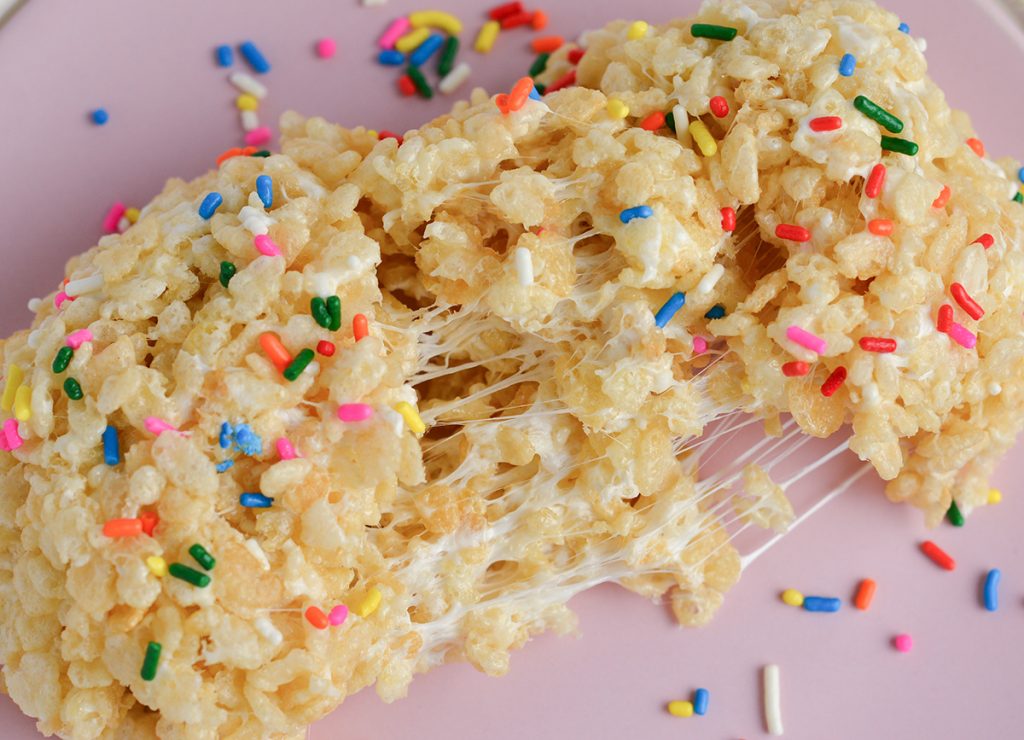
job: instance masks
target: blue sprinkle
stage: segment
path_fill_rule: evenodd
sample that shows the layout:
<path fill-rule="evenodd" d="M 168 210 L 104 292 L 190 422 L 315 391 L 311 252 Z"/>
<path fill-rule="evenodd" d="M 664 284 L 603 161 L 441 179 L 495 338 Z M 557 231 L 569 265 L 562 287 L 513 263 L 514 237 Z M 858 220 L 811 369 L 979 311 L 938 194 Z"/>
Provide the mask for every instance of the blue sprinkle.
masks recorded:
<path fill-rule="evenodd" d="M 255 71 L 260 74 L 265 74 L 271 70 L 271 66 L 262 53 L 252 41 L 246 41 L 240 45 L 239 50 L 244 58 Z"/>
<path fill-rule="evenodd" d="M 1022 167 L 1018 172 L 1018 177 L 1021 182 L 1024 183 L 1024 167 Z"/>
<path fill-rule="evenodd" d="M 839 73 L 843 76 L 848 77 L 853 76 L 856 68 L 857 60 L 855 56 L 847 52 L 841 59 L 839 67 Z"/>
<path fill-rule="evenodd" d="M 217 62 L 220 67 L 229 67 L 233 64 L 234 56 L 232 48 L 227 45 L 221 45 L 216 48 L 216 56 Z"/>
<path fill-rule="evenodd" d="M 898 29 L 900 31 L 903 33 L 908 34 L 910 33 L 910 28 L 908 24 L 904 22 L 899 24 Z"/>
<path fill-rule="evenodd" d="M 205 220 L 209 220 L 223 202 L 222 196 L 216 192 L 211 192 L 205 196 L 198 210 L 199 216 Z"/>
<path fill-rule="evenodd" d="M 390 66 L 399 66 L 405 64 L 405 56 L 403 53 L 393 49 L 381 51 L 378 57 L 379 64 Z"/>
<path fill-rule="evenodd" d="M 705 319 L 718 319 L 723 318 L 726 314 L 725 308 L 721 304 L 717 304 L 705 313 Z"/>
<path fill-rule="evenodd" d="M 541 101 L 543 100 L 539 92 L 535 86 L 533 86 L 529 95 L 529 98 L 533 100 Z"/>
<path fill-rule="evenodd" d="M 226 421 L 222 423 L 219 436 L 219 444 L 221 448 L 226 449 L 231 446 L 233 434 L 232 425 Z"/>
<path fill-rule="evenodd" d="M 103 108 L 99 108 L 91 112 L 90 117 L 94 124 L 102 126 L 108 122 L 109 118 L 108 112 Z"/>
<path fill-rule="evenodd" d="M 628 223 L 633 220 L 639 218 L 648 218 L 653 215 L 653 211 L 650 206 L 643 205 L 623 210 L 620 214 L 620 220 L 624 223 Z"/>
<path fill-rule="evenodd" d="M 226 471 L 231 468 L 234 464 L 234 460 L 226 460 L 217 464 L 216 469 L 217 473 L 222 473 Z"/>
<path fill-rule="evenodd" d="M 245 424 L 239 424 L 235 429 L 234 435 L 235 449 L 247 455 L 257 455 L 262 453 L 263 446 L 261 437 L 253 432 L 249 425 Z"/>
<path fill-rule="evenodd" d="M 416 67 L 420 66 L 430 58 L 441 46 L 444 40 L 442 34 L 432 34 L 410 55 L 409 60 L 410 65 Z"/>
<path fill-rule="evenodd" d="M 117 466 L 121 461 L 118 432 L 114 426 L 108 425 L 102 435 L 104 459 L 105 463 L 109 466 Z"/>
<path fill-rule="evenodd" d="M 655 323 L 658 328 L 664 328 L 674 316 L 685 304 L 686 298 L 684 293 L 677 292 L 672 295 L 658 311 L 655 315 Z"/>
<path fill-rule="evenodd" d="M 239 502 L 241 506 L 249 508 L 269 508 L 273 503 L 274 499 L 259 493 L 242 493 L 239 498 Z"/>
<path fill-rule="evenodd" d="M 984 608 L 992 613 L 998 609 L 998 587 L 1001 577 L 1001 571 L 998 569 L 992 569 L 987 573 L 984 584 Z"/>
<path fill-rule="evenodd" d="M 256 191 L 265 208 L 271 208 L 273 201 L 272 177 L 266 175 L 259 175 L 256 180 Z"/>
<path fill-rule="evenodd" d="M 709 701 L 709 693 L 707 689 L 700 688 L 695 691 L 693 703 L 694 713 L 702 716 L 706 714 Z"/>
<path fill-rule="evenodd" d="M 818 597 L 814 596 L 808 596 L 804 598 L 803 605 L 804 610 L 814 612 L 838 612 L 841 606 L 841 602 L 839 598 Z"/>

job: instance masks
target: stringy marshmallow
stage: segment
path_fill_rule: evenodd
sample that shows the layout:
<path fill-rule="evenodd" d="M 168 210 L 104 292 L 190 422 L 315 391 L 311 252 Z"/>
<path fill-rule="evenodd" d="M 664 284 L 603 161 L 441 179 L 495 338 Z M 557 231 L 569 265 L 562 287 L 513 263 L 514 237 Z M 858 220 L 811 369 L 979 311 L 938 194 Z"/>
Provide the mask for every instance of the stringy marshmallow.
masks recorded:
<path fill-rule="evenodd" d="M 987 475 L 1021 426 L 1024 208 L 1007 197 L 1015 162 L 991 164 L 964 144 L 975 132 L 927 77 L 919 46 L 871 2 L 723 1 L 705 3 L 699 20 L 738 28 L 732 42 L 691 38 L 689 21 L 674 22 L 627 41 L 627 22 L 589 33 L 575 86 L 504 116 L 482 91 L 398 142 L 291 113 L 281 119 L 282 151 L 267 158 L 235 157 L 191 183 L 172 179 L 134 225 L 69 262 L 66 277 L 97 288 L 55 308 L 52 294 L 40 303 L 32 326 L 0 344 L 3 372 L 17 364 L 30 388 L 31 417 L 14 426 L 21 445 L 0 451 L 0 655 L 7 691 L 43 732 L 72 737 L 255 737 L 294 734 L 370 683 L 387 701 L 403 696 L 414 674 L 459 656 L 494 676 L 508 670 L 509 652 L 543 629 L 573 630 L 567 599 L 594 584 L 611 581 L 670 604 L 681 624 L 705 624 L 740 574 L 740 559 L 719 517 L 784 531 L 794 517 L 784 491 L 764 469 L 737 459 L 722 472 L 727 491 L 696 476 L 701 434 L 710 420 L 750 412 L 778 431 L 787 412 L 807 434 L 843 438 L 887 480 L 891 498 L 911 500 L 937 522 L 955 494 L 964 511 L 987 500 Z M 329 337 L 337 349 L 288 383 L 260 348 L 262 333 L 275 332 L 293 356 Z M 851 106 L 863 94 L 901 119 L 918 156 L 881 152 L 879 126 Z M 986 310 L 979 323 L 956 306 L 953 320 L 978 336 L 973 350 L 955 343 L 934 324 L 956 281 Z M 197 541 L 217 559 L 205 590 L 149 571 L 146 557 L 186 563 Z M 217 443 L 223 421 L 248 424 L 264 441 L 262 454 L 232 454 Z M 786 339 L 792 325 L 825 340 L 806 377 L 786 377 L 779 368 L 808 352 Z M 101 534 L 105 520 L 158 513 L 154 534 L 112 540 Z M 327 332 L 310 316 L 310 300 L 338 294 L 345 314 L 341 331 Z M 320 631 L 302 617 L 307 606 L 351 608 L 346 624 Z M 59 376 L 50 366 L 68 334 L 87 327 L 93 335 Z M 719 144 L 711 159 L 695 151 L 685 128 L 699 118 Z M 816 140 L 807 116 L 817 112 L 844 117 L 845 127 Z M 850 44 L 874 50 L 848 79 L 835 71 Z M 119 432 L 122 462 L 105 466 L 100 438 L 108 424 Z M 674 111 L 679 135 L 636 125 L 654 111 Z M 878 198 L 865 197 L 863 177 L 881 160 L 889 176 Z M 686 293 L 686 305 L 660 330 L 653 316 L 676 291 Z M 155 680 L 139 677 L 148 641 L 163 645 Z M 274 178 L 275 202 L 267 213 L 253 194 L 260 173 Z M 209 221 L 196 218 L 194 203 L 215 190 L 225 201 Z M 541 81 L 549 84 L 570 69 L 567 46 L 554 54 Z M 774 236 L 780 223 L 806 227 L 812 239 L 803 245 Z M 339 420 L 342 404 L 368 404 L 374 415 L 360 423 Z M 895 338 L 895 353 L 864 352 L 862 337 Z M 274 498 L 269 509 L 238 506 L 243 491 Z M 849 378 L 828 398 L 819 387 L 840 366 Z M 369 335 L 356 343 L 349 327 L 357 312 L 369 318 Z M 283 252 L 261 257 L 252 238 L 264 232 Z M 868 218 L 893 220 L 891 237 L 867 233 Z M 301 457 L 280 461 L 272 440 L 289 439 Z M 66 376 L 79 380 L 85 398 L 71 402 L 61 389 Z M 147 432 L 147 417 L 162 418 L 181 432 Z M 715 94 L 730 102 L 726 119 L 707 112 Z M 723 234 L 721 208 L 737 210 L 736 231 Z M 607 115 L 611 96 L 629 106 L 626 120 Z M 224 260 L 238 267 L 227 289 L 217 279 Z M 621 211 L 647 205 L 652 214 L 623 223 Z M 421 437 L 409 428 L 417 412 L 428 428 Z M 932 207 L 945 184 L 953 191 L 948 204 Z M 993 246 L 971 243 L 988 232 Z"/>

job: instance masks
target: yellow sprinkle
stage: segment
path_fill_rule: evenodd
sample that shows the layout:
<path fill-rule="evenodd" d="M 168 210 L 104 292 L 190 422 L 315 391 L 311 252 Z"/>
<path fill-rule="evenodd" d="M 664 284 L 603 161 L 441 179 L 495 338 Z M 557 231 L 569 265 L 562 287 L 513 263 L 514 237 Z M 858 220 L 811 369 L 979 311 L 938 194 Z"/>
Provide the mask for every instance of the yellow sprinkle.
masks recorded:
<path fill-rule="evenodd" d="M 607 101 L 606 107 L 609 114 L 614 118 L 623 119 L 629 115 L 629 108 L 623 101 L 613 98 Z"/>
<path fill-rule="evenodd" d="M 1001 492 L 997 489 L 994 488 L 989 490 L 987 502 L 988 504 L 992 505 L 1000 503 L 1002 500 L 1002 496 Z"/>
<path fill-rule="evenodd" d="M 130 223 L 134 224 L 138 221 L 140 214 L 140 210 L 137 208 L 127 208 L 124 215 Z"/>
<path fill-rule="evenodd" d="M 235 104 L 238 109 L 244 111 L 256 111 L 259 107 L 259 100 L 255 96 L 248 94 L 241 94 L 236 99 Z"/>
<path fill-rule="evenodd" d="M 678 717 L 691 717 L 694 712 L 693 704 L 689 701 L 673 701 L 668 704 L 668 710 L 671 715 Z"/>
<path fill-rule="evenodd" d="M 409 428 L 416 434 L 421 434 L 427 429 L 419 414 L 413 406 L 407 402 L 403 401 L 394 405 L 394 410 L 401 414 Z"/>
<path fill-rule="evenodd" d="M 0 401 L 0 410 L 9 411 L 12 409 L 16 394 L 18 389 L 21 385 L 23 377 L 20 367 L 15 364 L 11 364 L 8 369 L 6 384 Z"/>
<path fill-rule="evenodd" d="M 15 417 L 18 421 L 28 421 L 31 417 L 31 388 L 26 385 L 20 385 L 16 392 L 13 406 Z"/>
<path fill-rule="evenodd" d="M 718 147 L 714 138 L 708 130 L 703 121 L 697 119 L 689 124 L 689 130 L 702 154 L 706 157 L 712 157 L 717 153 Z"/>
<path fill-rule="evenodd" d="M 794 589 L 787 589 L 782 593 L 781 597 L 784 603 L 791 606 L 798 607 L 802 607 L 804 600 L 804 596 L 798 591 Z"/>
<path fill-rule="evenodd" d="M 401 37 L 395 44 L 395 49 L 404 54 L 412 51 L 421 45 L 430 35 L 429 29 L 421 27 L 413 30 Z"/>
<path fill-rule="evenodd" d="M 630 40 L 634 40 L 639 39 L 645 36 L 649 27 L 647 23 L 643 21 L 634 21 L 629 27 L 627 34 L 627 38 Z"/>
<path fill-rule="evenodd" d="M 166 562 L 161 556 L 150 556 L 146 558 L 146 564 L 149 569 L 156 577 L 161 578 L 167 575 L 168 570 Z"/>
<path fill-rule="evenodd" d="M 500 22 L 491 20 L 485 23 L 482 27 L 476 38 L 474 46 L 475 50 L 479 53 L 488 53 L 491 51 L 500 31 Z"/>
<path fill-rule="evenodd" d="M 415 12 L 409 15 L 409 20 L 412 28 L 430 27 L 439 28 L 445 31 L 452 36 L 456 36 L 460 34 L 462 30 L 462 24 L 460 20 L 450 13 L 434 10 Z"/>
<path fill-rule="evenodd" d="M 376 130 L 368 129 L 367 134 L 375 138 L 377 138 L 379 134 Z"/>
<path fill-rule="evenodd" d="M 363 618 L 365 618 L 372 614 L 378 607 L 382 599 L 382 594 L 378 588 L 374 585 L 366 594 L 352 609 L 355 614 Z"/>

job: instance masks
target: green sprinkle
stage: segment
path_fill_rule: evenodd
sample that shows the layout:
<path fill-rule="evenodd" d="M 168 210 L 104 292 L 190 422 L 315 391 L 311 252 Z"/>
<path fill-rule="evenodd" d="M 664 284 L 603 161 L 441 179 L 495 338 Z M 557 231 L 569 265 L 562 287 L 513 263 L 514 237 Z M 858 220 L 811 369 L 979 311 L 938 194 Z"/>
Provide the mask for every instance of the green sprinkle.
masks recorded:
<path fill-rule="evenodd" d="M 450 36 L 447 40 L 442 51 L 439 61 L 438 68 L 438 72 L 440 76 L 444 77 L 452 70 L 457 53 L 459 49 L 459 39 L 454 36 Z"/>
<path fill-rule="evenodd" d="M 310 303 L 311 313 L 317 324 L 324 328 L 330 329 L 331 318 L 325 300 L 319 297 L 313 297 Z"/>
<path fill-rule="evenodd" d="M 329 314 L 330 322 L 326 328 L 332 331 L 338 331 L 341 327 L 341 302 L 339 296 L 329 296 L 326 301 L 327 310 Z"/>
<path fill-rule="evenodd" d="M 426 99 L 433 98 L 433 92 L 422 73 L 417 67 L 409 66 L 407 69 L 407 73 L 414 84 L 420 96 Z"/>
<path fill-rule="evenodd" d="M 211 578 L 205 574 L 179 563 L 172 563 L 168 568 L 169 574 L 174 577 L 187 582 L 197 587 L 204 588 L 210 584 Z"/>
<path fill-rule="evenodd" d="M 286 379 L 290 381 L 294 381 L 298 378 L 313 359 L 314 353 L 313 349 L 305 348 L 292 361 L 285 370 L 283 374 Z"/>
<path fill-rule="evenodd" d="M 550 55 L 549 53 L 541 53 L 536 59 L 529 70 L 529 76 L 535 77 L 541 74 L 545 71 Z"/>
<path fill-rule="evenodd" d="M 666 125 L 672 132 L 674 135 L 676 132 L 675 121 L 674 117 L 674 113 L 670 111 L 665 116 L 665 121 Z"/>
<path fill-rule="evenodd" d="M 1024 203 L 1024 193 L 1020 192 L 1019 192 L 1014 196 L 1013 201 L 1014 201 L 1018 203 Z"/>
<path fill-rule="evenodd" d="M 216 561 L 212 555 L 201 545 L 197 543 L 189 547 L 189 553 L 204 569 L 208 571 L 214 568 Z"/>
<path fill-rule="evenodd" d="M 74 350 L 68 346 L 64 346 L 58 351 L 52 364 L 53 372 L 57 374 L 64 372 L 67 368 L 74 354 Z"/>
<path fill-rule="evenodd" d="M 961 527 L 964 526 L 965 520 L 955 500 L 953 500 L 947 512 L 947 517 L 951 524 L 957 527 Z"/>
<path fill-rule="evenodd" d="M 889 131 L 897 134 L 903 131 L 904 125 L 902 121 L 891 113 L 864 96 L 860 95 L 854 99 L 854 107 L 863 114 L 881 125 Z"/>
<path fill-rule="evenodd" d="M 141 670 L 141 677 L 147 681 L 151 681 L 155 678 L 161 653 L 162 647 L 160 643 L 150 641 L 148 644 L 145 656 Z"/>
<path fill-rule="evenodd" d="M 64 391 L 71 400 L 81 400 L 83 397 L 83 392 L 79 382 L 74 378 L 68 377 L 63 384 Z"/>
<path fill-rule="evenodd" d="M 535 88 L 539 95 L 544 95 L 547 89 L 547 85 L 540 83 L 535 83 Z"/>
<path fill-rule="evenodd" d="M 729 41 L 733 40 L 736 36 L 738 32 L 736 28 L 710 24 L 693 24 L 691 27 L 691 33 L 694 38 L 707 38 L 716 40 Z"/>
<path fill-rule="evenodd" d="M 237 270 L 236 266 L 232 263 L 227 261 L 222 261 L 220 264 L 220 273 L 219 280 L 223 287 L 227 288 L 231 279 L 235 274 Z"/>
<path fill-rule="evenodd" d="M 908 140 L 891 137 L 882 135 L 881 140 L 881 148 L 886 151 L 891 151 L 908 155 L 909 156 L 915 156 L 919 150 L 918 144 Z"/>
<path fill-rule="evenodd" d="M 268 150 L 260 150 L 253 153 L 249 156 L 256 157 L 260 157 L 265 158 L 271 156 L 271 152 Z"/>

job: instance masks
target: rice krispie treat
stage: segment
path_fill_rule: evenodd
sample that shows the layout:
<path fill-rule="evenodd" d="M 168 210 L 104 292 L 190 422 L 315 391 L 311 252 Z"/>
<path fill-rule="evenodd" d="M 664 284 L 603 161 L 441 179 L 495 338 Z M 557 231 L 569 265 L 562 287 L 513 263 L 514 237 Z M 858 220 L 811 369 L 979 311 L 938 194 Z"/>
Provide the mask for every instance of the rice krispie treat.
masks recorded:
<path fill-rule="evenodd" d="M 541 81 L 561 90 L 526 100 L 529 85 L 492 98 L 481 92 L 398 142 L 289 113 L 282 121 L 282 151 L 267 158 L 234 156 L 191 184 L 172 179 L 131 228 L 70 261 L 65 286 L 40 308 L 31 329 L 0 343 L 4 372 L 0 466 L 0 653 L 6 690 L 45 732 L 77 737 L 290 737 L 368 684 L 389 700 L 403 695 L 414 673 L 460 658 L 495 676 L 508 669 L 509 652 L 543 629 L 572 630 L 568 598 L 609 580 L 670 603 L 681 624 L 705 623 L 741 571 L 731 535 L 748 524 L 785 531 L 794 512 L 752 450 L 710 481 L 697 476 L 701 434 L 713 419 L 744 411 L 779 429 L 787 412 L 806 434 L 844 439 L 888 481 L 891 498 L 912 500 L 935 522 L 955 498 L 965 510 L 983 502 L 987 474 L 1017 433 L 1021 396 L 1021 210 L 1009 175 L 1015 163 L 987 160 L 966 116 L 952 110 L 927 76 L 920 45 L 871 2 L 706 2 L 699 19 L 653 28 L 624 21 L 585 36 L 586 53 L 559 50 Z"/>

